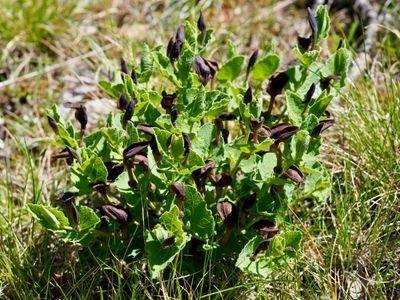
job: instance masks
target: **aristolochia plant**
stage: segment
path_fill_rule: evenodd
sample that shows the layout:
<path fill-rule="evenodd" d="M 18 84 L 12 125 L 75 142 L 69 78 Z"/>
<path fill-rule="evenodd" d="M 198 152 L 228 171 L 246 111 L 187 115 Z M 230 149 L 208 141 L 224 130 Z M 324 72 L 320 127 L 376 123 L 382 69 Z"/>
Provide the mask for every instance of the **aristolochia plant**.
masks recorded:
<path fill-rule="evenodd" d="M 334 123 L 326 109 L 332 99 L 344 85 L 350 58 L 349 52 L 341 46 L 326 62 L 320 60 L 321 45 L 328 36 L 330 23 L 326 8 L 320 5 L 315 14 L 308 8 L 308 18 L 311 30 L 311 37 L 299 37 L 294 52 L 298 59 L 298 64 L 278 73 L 280 59 L 273 49 L 253 52 L 244 70 L 246 56 L 237 54 L 233 46 L 229 44 L 226 62 L 219 64 L 207 55 L 207 47 L 213 37 L 213 30 L 207 29 L 202 15 L 195 26 L 190 21 L 180 26 L 170 40 L 166 49 L 160 46 L 151 49 L 146 44 L 142 50 L 140 65 L 130 72 L 132 65 L 122 59 L 121 70 L 116 70 L 112 82 L 102 81 L 98 84 L 109 95 L 114 98 L 121 113 L 110 113 L 104 126 L 88 133 L 86 127 L 90 114 L 82 103 L 66 103 L 67 107 L 74 109 L 81 128 L 77 132 L 71 123 L 62 120 L 55 105 L 48 113 L 49 124 L 56 134 L 56 144 L 63 149 L 54 157 L 64 159 L 69 166 L 69 189 L 54 198 L 54 207 L 30 203 L 29 208 L 34 217 L 47 229 L 56 233 L 66 241 L 95 249 L 100 257 L 104 247 L 113 247 L 129 254 L 128 258 L 145 260 L 152 278 L 157 278 L 177 256 L 181 254 L 182 264 L 193 268 L 206 257 L 216 260 L 229 257 L 236 258 L 236 267 L 265 276 L 294 256 L 301 242 L 301 232 L 288 230 L 287 206 L 308 198 L 321 202 L 327 198 L 330 188 L 330 179 L 325 169 L 318 159 L 322 133 Z M 263 83 L 267 80 L 267 88 L 263 90 Z"/>

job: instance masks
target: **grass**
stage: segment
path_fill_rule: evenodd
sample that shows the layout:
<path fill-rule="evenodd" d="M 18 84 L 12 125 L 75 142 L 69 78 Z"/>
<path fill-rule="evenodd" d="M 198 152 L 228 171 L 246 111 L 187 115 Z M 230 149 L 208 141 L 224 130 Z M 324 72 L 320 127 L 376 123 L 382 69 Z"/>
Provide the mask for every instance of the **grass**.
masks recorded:
<path fill-rule="evenodd" d="M 140 271 L 144 262 L 108 255 L 106 259 L 96 256 L 87 249 L 75 248 L 58 241 L 54 236 L 41 230 L 26 211 L 26 204 L 31 202 L 50 203 L 50 199 L 64 187 L 63 167 L 52 163 L 50 158 L 55 148 L 49 144 L 48 126 L 42 122 L 44 109 L 54 102 L 60 103 L 81 86 L 94 86 L 85 78 L 100 79 L 111 65 L 116 66 L 121 53 L 134 60 L 139 42 L 162 43 L 184 17 L 197 14 L 192 5 L 176 8 L 177 2 L 171 1 L 159 8 L 154 1 L 150 6 L 153 10 L 151 21 L 145 21 L 146 7 L 139 3 L 142 10 L 123 16 L 123 2 L 116 1 L 111 5 L 106 1 L 79 7 L 75 1 L 34 0 L 28 1 L 2 1 L 0 29 L 2 52 L 0 77 L 9 82 L 0 88 L 2 112 L 0 118 L 5 126 L 0 127 L 0 136 L 5 145 L 0 150 L 0 298 L 21 299 L 55 298 L 64 299 L 131 299 L 163 298 L 168 299 L 241 299 L 252 298 L 275 299 L 394 299 L 400 298 L 400 245 L 399 184 L 400 180 L 399 151 L 400 132 L 399 107 L 400 91 L 398 62 L 400 55 L 397 50 L 400 43 L 395 31 L 381 29 L 373 62 L 368 71 L 354 82 L 349 83 L 346 91 L 333 107 L 336 123 L 327 138 L 323 157 L 332 172 L 333 191 L 325 203 L 302 203 L 290 210 L 293 226 L 303 231 L 304 241 L 301 253 L 294 264 L 285 266 L 280 272 L 267 279 L 241 274 L 228 259 L 216 264 L 204 263 L 204 273 L 188 274 L 182 272 L 179 258 L 174 263 L 173 273 L 165 274 L 161 282 L 152 282 Z M 286 36 L 278 38 L 279 51 L 286 55 L 290 50 L 289 45 L 281 44 L 281 40 L 293 41 L 293 23 L 302 16 L 294 9 L 289 10 L 292 19 L 279 20 L 283 12 L 275 9 L 278 2 L 267 6 L 238 1 L 239 14 L 226 2 L 202 1 L 203 9 L 215 23 L 222 23 L 219 34 L 232 36 L 233 40 L 251 38 L 251 28 L 263 29 L 255 43 L 261 47 L 280 31 Z M 104 97 L 94 90 L 81 96 L 93 99 Z M 78 59 L 71 67 L 62 63 L 69 59 Z M 152 32 L 132 36 L 129 31 Z M 33 74 L 25 80 L 17 80 L 27 74 Z M 250 52 L 251 44 L 243 53 Z M 400 15 L 395 10 L 395 16 L 398 20 Z"/>

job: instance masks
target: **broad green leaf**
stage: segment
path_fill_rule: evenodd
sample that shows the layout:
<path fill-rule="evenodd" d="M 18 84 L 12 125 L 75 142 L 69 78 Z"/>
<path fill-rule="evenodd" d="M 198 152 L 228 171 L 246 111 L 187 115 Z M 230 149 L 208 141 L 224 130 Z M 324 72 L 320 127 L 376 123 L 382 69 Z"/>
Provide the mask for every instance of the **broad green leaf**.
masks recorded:
<path fill-rule="evenodd" d="M 119 95 L 119 93 L 115 90 L 110 82 L 103 80 L 101 82 L 100 80 L 98 84 L 100 88 L 110 96 L 113 98 L 117 98 Z"/>
<path fill-rule="evenodd" d="M 151 51 L 148 45 L 144 44 L 142 51 L 140 63 L 140 75 L 138 79 L 139 82 L 144 83 L 148 82 L 151 75 L 152 75 L 153 71 L 153 57 L 151 53 Z"/>
<path fill-rule="evenodd" d="M 315 100 L 309 108 L 309 114 L 312 114 L 316 116 L 316 117 L 320 117 L 325 111 L 329 104 L 333 98 L 333 95 L 327 95 L 326 91 L 324 91 L 324 92 L 320 94 L 318 98 L 316 99 Z"/>
<path fill-rule="evenodd" d="M 210 149 L 212 146 L 212 142 L 215 137 L 215 125 L 209 123 L 200 127 L 195 139 L 192 140 L 192 147 L 193 151 L 194 151 L 205 160 L 209 158 Z"/>
<path fill-rule="evenodd" d="M 128 97 L 129 99 L 133 98 L 135 94 L 134 90 L 135 90 L 133 81 L 130 75 L 124 73 L 120 74 L 122 75 L 124 79 L 125 93 Z"/>
<path fill-rule="evenodd" d="M 320 53 L 320 51 L 316 50 L 312 50 L 302 53 L 303 52 L 299 49 L 298 45 L 296 45 L 293 50 L 293 51 L 302 64 L 306 65 L 304 66 L 308 66 L 310 65 L 316 61 Z"/>
<path fill-rule="evenodd" d="M 237 78 L 240 74 L 241 70 L 242 70 L 245 58 L 245 57 L 241 55 L 232 58 L 227 61 L 221 68 L 218 72 L 217 75 L 217 80 L 222 82 L 227 81 L 232 81 Z"/>
<path fill-rule="evenodd" d="M 304 154 L 307 152 L 310 141 L 310 136 L 306 130 L 300 130 L 290 141 L 290 147 L 292 160 L 297 163 L 301 161 Z"/>
<path fill-rule="evenodd" d="M 121 129 L 112 127 L 105 127 L 100 130 L 102 134 L 106 139 L 109 144 L 113 147 L 117 149 L 121 145 L 123 141 L 125 136 L 125 132 Z"/>
<path fill-rule="evenodd" d="M 286 100 L 288 116 L 290 121 L 291 121 L 292 125 L 299 126 L 301 126 L 300 125 L 302 121 L 302 115 L 305 107 L 303 103 L 302 102 L 302 98 L 296 94 L 290 91 L 286 91 Z"/>
<path fill-rule="evenodd" d="M 164 77 L 168 79 L 176 86 L 180 88 L 181 87 L 179 82 L 174 72 L 174 70 L 172 66 L 168 57 L 163 54 L 158 50 L 159 51 L 153 51 L 153 55 L 154 61 L 156 65 L 160 71 L 163 76 Z"/>
<path fill-rule="evenodd" d="M 183 205 L 184 214 L 183 221 L 191 234 L 197 238 L 202 240 L 206 240 L 214 236 L 214 228 L 215 224 L 213 216 L 211 210 L 208 209 L 206 203 L 201 196 L 198 191 L 193 186 L 185 185 L 186 200 Z"/>
<path fill-rule="evenodd" d="M 89 207 L 85 206 L 79 206 L 78 209 L 80 217 L 80 230 L 82 231 L 93 228 L 100 222 L 100 219 L 94 211 L 94 210 Z"/>
<path fill-rule="evenodd" d="M 42 226 L 48 230 L 56 232 L 62 232 L 67 229 L 73 229 L 69 225 L 69 221 L 62 211 L 52 207 L 36 204 L 29 203 L 28 208 L 32 215 Z"/>
<path fill-rule="evenodd" d="M 258 165 L 258 171 L 263 181 L 268 181 L 273 179 L 276 175 L 274 171 L 274 168 L 277 164 L 277 158 L 275 153 L 266 153 L 259 162 Z"/>
<path fill-rule="evenodd" d="M 330 20 L 327 7 L 325 5 L 321 5 L 317 8 L 316 12 L 316 16 L 318 32 L 316 44 L 319 45 L 328 37 L 330 29 Z"/>
<path fill-rule="evenodd" d="M 263 240 L 260 236 L 256 236 L 248 242 L 240 253 L 236 262 L 235 266 L 245 272 L 252 273 L 266 277 L 270 275 L 273 271 L 272 264 L 271 260 L 265 257 L 266 256 L 258 257 L 254 262 L 250 259 L 256 250 L 259 245 Z"/>
<path fill-rule="evenodd" d="M 88 178 L 92 183 L 97 182 L 106 182 L 108 174 L 108 173 L 107 169 L 102 160 L 100 157 L 93 156 L 88 160 L 83 163 L 80 168 L 81 169 L 83 174 L 88 177 Z"/>
<path fill-rule="evenodd" d="M 351 60 L 351 55 L 350 51 L 344 48 L 341 48 L 336 51 L 327 61 L 325 65 L 321 70 L 321 74 L 324 78 L 330 75 L 340 75 L 342 79 L 338 80 L 331 80 L 331 84 L 339 89 L 344 86 L 348 71 Z"/>
<path fill-rule="evenodd" d="M 168 145 L 169 143 L 169 139 L 171 135 L 171 133 L 165 130 L 163 130 L 155 127 L 153 128 L 154 132 L 154 135 L 156 139 L 158 147 L 158 149 L 162 155 L 168 157 L 169 155 Z"/>
<path fill-rule="evenodd" d="M 262 81 L 268 78 L 273 74 L 274 74 L 279 67 L 280 63 L 280 57 L 274 54 L 270 54 L 263 57 L 256 62 L 251 72 L 254 80 L 258 81 Z"/>
<path fill-rule="evenodd" d="M 234 145 L 233 143 L 233 147 L 240 149 L 243 153 L 250 154 L 254 154 L 257 152 L 262 151 L 266 149 L 274 143 L 274 140 L 273 140 L 269 138 L 265 138 L 261 143 L 257 144 L 255 144 L 251 142 L 247 142 L 243 139 L 238 140 Z"/>
<path fill-rule="evenodd" d="M 174 259 L 184 247 L 190 238 L 183 230 L 183 224 L 181 219 L 179 219 L 179 209 L 175 206 L 172 210 L 163 214 L 160 218 L 161 224 L 157 224 L 152 231 L 148 233 L 145 247 L 152 279 L 159 278 L 162 272 Z M 175 243 L 165 250 L 162 246 L 163 241 L 171 236 L 175 236 Z"/>
<path fill-rule="evenodd" d="M 178 62 L 178 76 L 181 82 L 185 83 L 190 78 L 189 74 L 193 64 L 193 60 L 195 55 L 191 48 L 188 46 L 187 42 L 185 42 L 183 48 L 183 52 L 181 56 L 179 57 Z"/>

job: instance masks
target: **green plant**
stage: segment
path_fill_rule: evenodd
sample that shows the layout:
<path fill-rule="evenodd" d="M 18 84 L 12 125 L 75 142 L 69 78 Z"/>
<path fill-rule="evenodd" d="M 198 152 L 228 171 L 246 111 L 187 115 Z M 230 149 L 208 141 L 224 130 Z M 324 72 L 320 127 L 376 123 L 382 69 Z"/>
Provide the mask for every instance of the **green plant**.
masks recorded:
<path fill-rule="evenodd" d="M 241 270 L 266 276 L 293 258 L 301 242 L 301 234 L 287 223 L 287 207 L 292 203 L 311 198 L 323 202 L 331 189 L 329 175 L 318 159 L 321 142 L 320 133 L 334 124 L 325 109 L 344 84 L 350 59 L 348 51 L 341 47 L 325 62 L 320 60 L 321 45 L 328 35 L 330 27 L 326 8 L 322 5 L 315 13 L 308 11 L 312 36 L 299 39 L 299 45 L 293 49 L 301 63 L 277 74 L 281 60 L 272 47 L 267 48 L 259 58 L 258 50 L 252 55 L 244 73 L 245 56 L 238 54 L 230 42 L 226 62 L 220 67 L 216 61 L 205 58 L 207 46 L 212 40 L 213 31 L 207 28 L 201 16 L 196 27 L 189 21 L 180 26 L 169 42 L 166 53 L 162 47 L 143 46 L 139 72 L 130 73 L 128 64 L 122 58 L 121 69 L 114 72 L 113 82 L 102 81 L 98 84 L 105 92 L 118 101 L 118 106 L 122 113 L 110 113 L 104 126 L 88 134 L 86 128 L 90 114 L 81 103 L 69 103 L 65 106 L 76 110 L 76 118 L 80 124 L 80 130 L 76 131 L 71 122 L 65 122 L 60 116 L 55 105 L 48 113 L 48 120 L 57 137 L 55 143 L 64 149 L 54 158 L 65 159 L 70 171 L 69 189 L 55 198 L 53 207 L 36 204 L 29 204 L 30 213 L 46 228 L 56 233 L 65 241 L 87 246 L 100 257 L 108 254 L 104 247 L 112 247 L 114 254 L 131 253 L 128 257 L 142 257 L 146 259 L 152 278 L 157 278 L 181 253 L 182 265 L 195 269 L 203 267 L 203 260 L 237 257 L 236 264 Z M 268 78 L 269 101 L 264 101 L 263 84 Z M 321 91 L 316 93 L 318 85 Z"/>

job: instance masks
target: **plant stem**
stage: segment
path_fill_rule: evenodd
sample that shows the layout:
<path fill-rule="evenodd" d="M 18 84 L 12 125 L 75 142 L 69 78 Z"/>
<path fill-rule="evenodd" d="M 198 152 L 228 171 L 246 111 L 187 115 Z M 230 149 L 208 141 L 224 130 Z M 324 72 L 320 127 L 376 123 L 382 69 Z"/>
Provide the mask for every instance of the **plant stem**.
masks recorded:
<path fill-rule="evenodd" d="M 274 95 L 273 97 L 272 95 L 270 100 L 268 109 L 265 115 L 265 119 L 268 120 L 270 118 L 272 110 L 275 100 L 276 96 Z"/>

